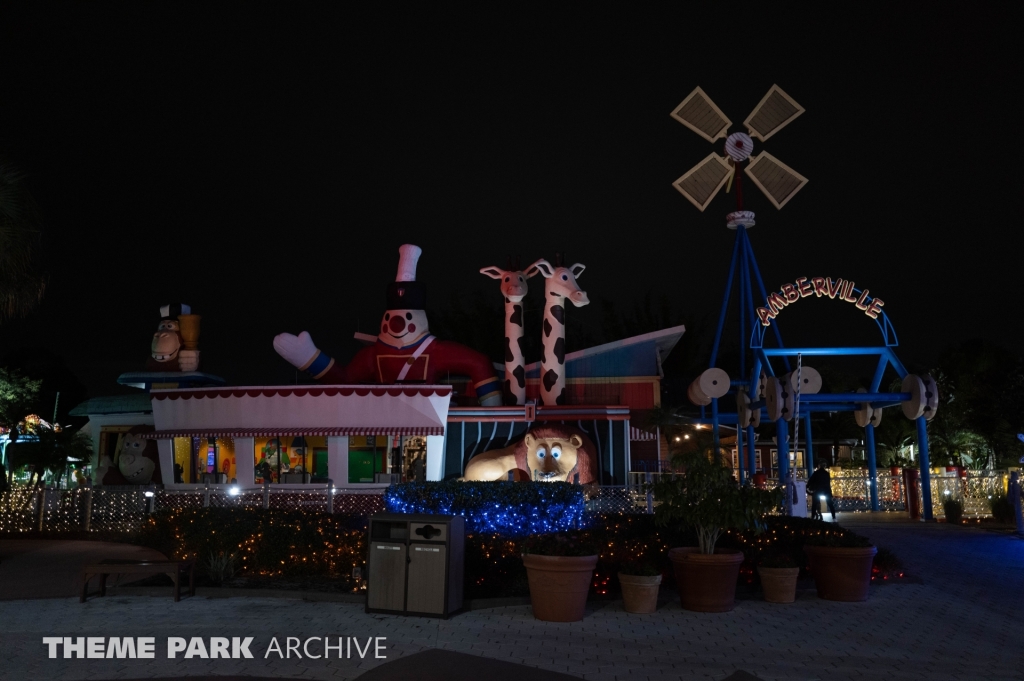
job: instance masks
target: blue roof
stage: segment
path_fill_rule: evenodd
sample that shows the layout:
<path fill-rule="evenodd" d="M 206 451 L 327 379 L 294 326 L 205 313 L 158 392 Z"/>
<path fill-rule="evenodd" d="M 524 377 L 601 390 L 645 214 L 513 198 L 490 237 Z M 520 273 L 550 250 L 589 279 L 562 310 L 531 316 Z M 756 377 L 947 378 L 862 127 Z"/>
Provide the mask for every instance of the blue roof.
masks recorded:
<path fill-rule="evenodd" d="M 126 395 L 98 397 L 91 398 L 73 408 L 68 414 L 74 416 L 85 416 L 107 414 L 152 413 L 151 399 L 149 393 L 138 393 Z"/>
<path fill-rule="evenodd" d="M 661 364 L 672 350 L 685 332 L 685 326 L 677 326 L 612 342 L 567 354 L 565 360 L 567 378 L 662 376 Z M 540 374 L 540 361 L 526 366 L 526 377 L 537 378 Z M 502 373 L 505 365 L 495 365 Z"/>

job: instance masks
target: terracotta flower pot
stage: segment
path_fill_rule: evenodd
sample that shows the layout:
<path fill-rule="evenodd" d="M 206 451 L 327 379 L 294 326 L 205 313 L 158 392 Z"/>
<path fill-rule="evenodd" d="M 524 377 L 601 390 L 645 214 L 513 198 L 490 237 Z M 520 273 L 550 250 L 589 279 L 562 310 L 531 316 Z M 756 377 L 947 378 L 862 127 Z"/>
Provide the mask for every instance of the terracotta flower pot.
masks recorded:
<path fill-rule="evenodd" d="M 531 554 L 524 554 L 522 558 L 527 571 L 533 613 L 536 619 L 555 622 L 571 622 L 583 620 L 587 598 L 598 556 L 547 556 Z"/>
<path fill-rule="evenodd" d="M 622 591 L 624 609 L 631 613 L 652 613 L 656 611 L 659 590 L 662 579 L 661 575 L 650 576 L 630 575 L 619 573 L 618 576 Z"/>
<path fill-rule="evenodd" d="M 796 586 L 800 568 L 776 568 L 758 567 L 758 572 L 760 576 L 765 601 L 776 603 L 791 603 L 795 601 Z"/>
<path fill-rule="evenodd" d="M 864 601 L 868 599 L 873 558 L 877 551 L 876 547 L 848 548 L 813 546 L 805 546 L 804 550 L 810 561 L 811 572 L 815 580 L 818 597 L 828 600 L 851 602 Z"/>
<path fill-rule="evenodd" d="M 700 553 L 697 547 L 672 548 L 668 555 L 673 565 L 682 607 L 687 610 L 702 612 L 725 612 L 734 608 L 736 585 L 740 566 L 744 558 L 742 551 L 719 549 L 713 554 L 706 555 Z"/>

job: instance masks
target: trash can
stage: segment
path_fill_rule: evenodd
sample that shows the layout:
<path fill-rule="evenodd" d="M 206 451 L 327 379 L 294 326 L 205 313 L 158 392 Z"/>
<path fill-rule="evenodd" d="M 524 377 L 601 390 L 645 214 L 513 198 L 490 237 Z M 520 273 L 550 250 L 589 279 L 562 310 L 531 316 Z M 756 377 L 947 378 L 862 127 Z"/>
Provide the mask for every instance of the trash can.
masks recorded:
<path fill-rule="evenodd" d="M 366 612 L 448 617 L 463 608 L 464 542 L 464 520 L 461 516 L 383 513 L 370 516 L 369 527 Z"/>

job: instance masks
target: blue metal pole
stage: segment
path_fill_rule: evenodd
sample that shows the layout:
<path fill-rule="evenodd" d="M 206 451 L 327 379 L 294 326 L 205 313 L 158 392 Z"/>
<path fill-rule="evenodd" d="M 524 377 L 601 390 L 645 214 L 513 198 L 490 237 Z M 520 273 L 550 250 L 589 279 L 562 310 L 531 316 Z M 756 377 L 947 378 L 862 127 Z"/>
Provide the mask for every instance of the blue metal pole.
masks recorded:
<path fill-rule="evenodd" d="M 748 240 L 745 244 L 748 254 L 749 263 L 756 277 L 762 297 L 767 300 L 767 292 L 752 249 Z M 777 323 L 773 321 L 771 327 L 780 348 L 784 345 Z M 784 363 L 788 372 L 791 369 L 788 358 L 784 358 Z"/>
<path fill-rule="evenodd" d="M 788 424 L 783 418 L 779 418 L 776 422 L 777 430 L 778 450 L 778 473 L 780 485 L 784 485 L 788 482 L 789 464 Z"/>
<path fill-rule="evenodd" d="M 731 290 L 737 264 L 740 242 L 740 238 L 737 237 L 731 259 L 729 272 L 714 341 L 709 366 L 712 367 L 716 366 L 717 355 L 727 312 L 728 305 L 731 295 Z"/>
<path fill-rule="evenodd" d="M 865 439 L 869 477 L 871 511 L 880 511 L 878 493 L 878 483 L 874 426 L 869 423 L 865 428 Z"/>
<path fill-rule="evenodd" d="M 718 402 L 718 398 L 712 398 L 712 420 L 713 442 L 713 449 L 716 460 L 720 460 L 721 453 L 720 446 L 719 425 Z"/>
<path fill-rule="evenodd" d="M 888 353 L 883 353 L 879 358 L 878 364 L 870 388 L 871 392 L 879 392 L 881 381 L 888 364 Z"/>
<path fill-rule="evenodd" d="M 740 262 L 739 273 L 739 327 L 740 377 L 746 377 L 746 356 L 749 339 L 746 335 L 747 305 L 746 266 L 746 249 L 741 247 L 739 250 L 739 258 Z M 745 228 L 741 226 L 736 229 L 740 232 L 745 232 Z M 738 238 L 742 239 L 743 235 L 739 233 Z"/>
<path fill-rule="evenodd" d="M 740 485 L 744 483 L 746 477 L 745 473 L 744 458 L 745 454 L 743 444 L 743 428 L 737 426 L 736 433 L 737 474 Z"/>
<path fill-rule="evenodd" d="M 754 426 L 752 425 L 747 427 L 747 442 L 749 458 L 748 465 L 751 478 L 756 474 L 756 436 Z"/>
<path fill-rule="evenodd" d="M 922 416 L 917 419 L 917 441 L 919 452 L 920 478 L 922 489 L 922 519 L 927 522 L 933 520 L 932 499 L 930 480 L 930 467 L 926 418 Z"/>
<path fill-rule="evenodd" d="M 805 418 L 805 429 L 806 451 L 806 461 L 808 476 L 814 469 L 814 459 L 812 437 L 812 432 L 811 415 L 809 411 Z"/>

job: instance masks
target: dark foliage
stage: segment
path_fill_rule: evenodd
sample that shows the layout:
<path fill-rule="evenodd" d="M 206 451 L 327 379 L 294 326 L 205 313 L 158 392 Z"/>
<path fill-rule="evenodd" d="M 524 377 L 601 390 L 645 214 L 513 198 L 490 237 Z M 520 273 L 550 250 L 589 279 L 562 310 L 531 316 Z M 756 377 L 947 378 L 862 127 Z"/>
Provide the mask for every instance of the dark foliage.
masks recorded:
<path fill-rule="evenodd" d="M 761 552 L 757 560 L 757 566 L 765 568 L 796 568 L 800 567 L 798 560 L 790 553 L 780 549 L 776 548 L 767 550 Z"/>
<path fill-rule="evenodd" d="M 895 554 L 890 550 L 886 548 L 879 548 L 873 559 L 872 574 L 871 579 L 885 581 L 902 578 L 905 576 L 903 564 Z"/>
<path fill-rule="evenodd" d="M 1015 523 L 1015 508 L 1007 495 L 993 495 L 989 501 L 991 511 L 995 521 L 1001 523 Z"/>
<path fill-rule="evenodd" d="M 597 554 L 599 550 L 597 542 L 590 533 L 582 532 L 562 532 L 538 535 L 534 535 L 524 540 L 521 545 L 522 554 L 532 554 L 544 556 L 565 557 L 592 556 Z"/>
<path fill-rule="evenodd" d="M 203 509 L 161 512 L 149 517 L 136 541 L 156 549 L 170 557 L 181 558 L 197 558 L 202 566 L 221 556 L 234 556 L 234 570 L 241 575 L 285 576 L 326 575 L 350 580 L 353 567 L 362 567 L 365 562 L 366 530 L 364 517 L 304 513 L 300 511 L 249 509 L 207 508 Z"/>
<path fill-rule="evenodd" d="M 964 506 L 963 501 L 957 498 L 950 497 L 943 500 L 943 507 L 947 523 L 960 525 L 962 521 Z"/>

